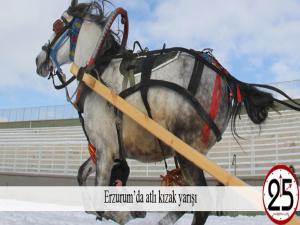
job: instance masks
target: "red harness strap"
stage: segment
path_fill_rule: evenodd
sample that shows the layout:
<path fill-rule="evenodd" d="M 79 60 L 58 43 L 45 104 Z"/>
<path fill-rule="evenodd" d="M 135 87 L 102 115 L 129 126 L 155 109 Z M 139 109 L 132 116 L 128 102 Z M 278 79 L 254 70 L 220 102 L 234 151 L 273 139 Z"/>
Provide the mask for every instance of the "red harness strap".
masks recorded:
<path fill-rule="evenodd" d="M 90 145 L 89 143 L 88 148 L 90 155 L 91 158 L 95 165 L 96 163 L 96 149 L 91 143 Z"/>
<path fill-rule="evenodd" d="M 217 75 L 216 77 L 213 95 L 212 99 L 212 103 L 210 111 L 210 116 L 212 120 L 215 120 L 217 116 L 219 111 L 222 93 L 222 80 L 220 75 Z M 203 127 L 202 132 L 202 142 L 206 145 L 208 144 L 211 130 L 210 126 L 206 123 Z"/>
<path fill-rule="evenodd" d="M 237 84 L 237 97 L 236 95 L 237 101 L 238 103 L 242 103 L 243 99 L 240 88 Z"/>

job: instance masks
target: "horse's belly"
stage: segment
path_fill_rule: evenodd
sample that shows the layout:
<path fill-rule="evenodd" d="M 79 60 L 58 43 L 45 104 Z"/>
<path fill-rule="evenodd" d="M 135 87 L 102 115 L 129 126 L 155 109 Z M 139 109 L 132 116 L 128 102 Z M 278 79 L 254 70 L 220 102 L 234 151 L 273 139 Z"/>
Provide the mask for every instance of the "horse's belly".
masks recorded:
<path fill-rule="evenodd" d="M 124 117 L 123 124 L 123 135 L 124 145 L 128 158 L 132 158 L 144 162 L 155 162 L 163 160 L 162 152 L 157 139 L 147 131 L 143 128 L 126 117 Z M 172 152 L 169 151 L 166 153 L 168 158 L 171 156 Z"/>

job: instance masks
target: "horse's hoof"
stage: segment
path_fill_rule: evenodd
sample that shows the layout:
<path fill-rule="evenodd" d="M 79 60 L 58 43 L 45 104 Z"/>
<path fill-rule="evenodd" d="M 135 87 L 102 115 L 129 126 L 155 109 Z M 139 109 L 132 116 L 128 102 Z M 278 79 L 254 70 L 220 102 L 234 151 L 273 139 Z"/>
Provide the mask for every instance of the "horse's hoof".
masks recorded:
<path fill-rule="evenodd" d="M 139 211 L 133 211 L 132 213 L 131 211 L 131 216 L 134 218 L 145 218 L 147 214 L 147 212 Z"/>
<path fill-rule="evenodd" d="M 96 216 L 96 221 L 102 221 L 103 220 L 103 216 L 104 212 L 98 211 L 96 211 L 96 214 L 97 218 Z"/>
<path fill-rule="evenodd" d="M 104 219 L 101 217 L 97 216 L 96 219 L 96 221 L 102 221 Z"/>

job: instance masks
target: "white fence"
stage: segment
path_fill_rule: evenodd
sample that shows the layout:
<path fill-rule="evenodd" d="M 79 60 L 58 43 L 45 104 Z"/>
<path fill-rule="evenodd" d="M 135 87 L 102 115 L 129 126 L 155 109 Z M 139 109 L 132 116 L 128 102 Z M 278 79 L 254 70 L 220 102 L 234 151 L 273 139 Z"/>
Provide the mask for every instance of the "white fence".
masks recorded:
<path fill-rule="evenodd" d="M 236 168 L 237 176 L 265 176 L 270 167 L 276 164 L 293 164 L 297 171 L 300 171 L 300 113 L 287 110 L 278 114 L 274 112 L 270 113 L 270 118 L 265 124 L 261 126 L 261 130 L 257 126 L 252 124 L 244 115 L 237 125 L 237 130 L 238 134 L 247 140 L 243 140 L 239 139 L 242 149 L 233 138 L 230 129 L 226 131 L 221 142 L 216 145 L 210 151 L 208 157 L 216 162 L 228 171 L 234 173 Z M 0 130 L 0 172 L 9 173 L 16 173 L 52 175 L 76 175 L 79 167 L 84 160 L 88 158 L 87 145 L 81 127 L 64 127 L 60 128 L 1 129 Z M 164 163 L 146 164 L 130 160 L 131 172 L 131 176 L 136 177 L 159 177 L 159 175 L 164 173 Z M 237 168 L 232 162 L 236 155 Z M 170 166 L 174 164 L 173 160 L 168 160 Z"/>
<path fill-rule="evenodd" d="M 279 113 L 274 112 L 270 113 L 269 119 L 262 125 L 260 127 L 255 125 L 245 116 L 243 116 L 241 121 L 238 122 L 237 127 L 237 133 L 246 140 L 237 139 L 241 146 L 233 139 L 230 129 L 227 129 L 222 141 L 213 147 L 208 156 L 220 165 L 233 173 L 235 170 L 233 163 L 234 154 L 236 156 L 237 164 L 236 172 L 238 176 L 265 176 L 272 166 L 279 164 L 292 165 L 296 168 L 296 172 L 299 172 L 300 168 L 300 113 L 298 112 L 286 110 Z"/>

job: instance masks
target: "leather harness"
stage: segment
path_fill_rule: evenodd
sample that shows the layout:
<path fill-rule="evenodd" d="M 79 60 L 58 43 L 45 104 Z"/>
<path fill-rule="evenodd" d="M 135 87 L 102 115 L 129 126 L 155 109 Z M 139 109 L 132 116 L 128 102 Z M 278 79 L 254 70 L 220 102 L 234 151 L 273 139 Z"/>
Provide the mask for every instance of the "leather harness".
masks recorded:
<path fill-rule="evenodd" d="M 203 59 L 201 54 L 207 54 L 185 49 L 184 48 L 184 52 L 180 48 L 181 52 L 191 53 L 196 56 L 195 61 L 194 68 L 190 80 L 189 84 L 187 89 L 177 84 L 168 81 L 151 79 L 152 70 L 155 62 L 158 51 L 153 51 L 145 52 L 145 58 L 143 59 L 141 71 L 141 79 L 140 83 L 134 85 L 119 93 L 119 96 L 125 99 L 136 92 L 140 92 L 144 105 L 149 117 L 152 118 L 151 108 L 148 101 L 148 94 L 149 88 L 156 87 L 161 87 L 169 89 L 179 94 L 185 98 L 193 106 L 197 113 L 203 120 L 205 123 L 205 128 L 202 129 L 207 133 L 206 136 L 209 135 L 210 130 L 212 130 L 215 136 L 217 141 L 221 141 L 221 133 L 219 129 L 216 125 L 214 121 L 216 115 L 212 117 L 211 114 L 207 113 L 198 101 L 195 96 L 198 90 L 203 72 L 204 67 L 206 64 Z M 123 161 L 126 157 L 124 146 L 122 138 L 122 127 L 121 122 L 116 124 L 119 146 L 119 160 Z M 115 111 L 116 115 L 120 118 L 120 121 L 122 121 L 122 113 L 116 110 Z M 164 49 L 163 52 L 160 49 L 159 54 L 164 54 L 170 51 L 170 49 Z M 128 56 L 122 55 L 117 56 L 113 56 L 112 58 L 128 58 Z M 163 148 L 163 145 L 158 139 L 158 142 L 162 150 L 163 157 L 165 155 Z M 85 71 L 83 67 L 80 74 L 79 72 L 79 81 L 82 73 L 83 74 Z M 219 94 L 222 92 L 219 85 L 217 85 L 217 89 Z M 131 53 L 127 54 L 133 54 L 129 57 L 136 57 L 139 55 Z M 221 81 L 221 77 L 218 75 L 216 80 Z M 216 103 L 212 102 L 212 107 Z"/>

